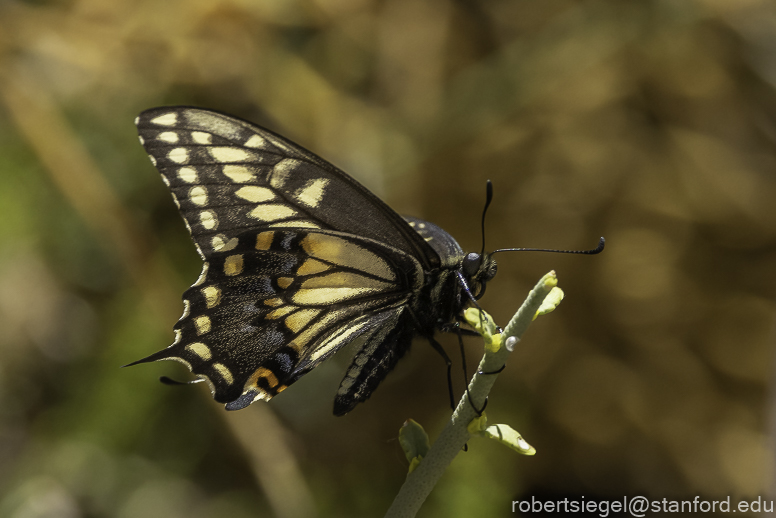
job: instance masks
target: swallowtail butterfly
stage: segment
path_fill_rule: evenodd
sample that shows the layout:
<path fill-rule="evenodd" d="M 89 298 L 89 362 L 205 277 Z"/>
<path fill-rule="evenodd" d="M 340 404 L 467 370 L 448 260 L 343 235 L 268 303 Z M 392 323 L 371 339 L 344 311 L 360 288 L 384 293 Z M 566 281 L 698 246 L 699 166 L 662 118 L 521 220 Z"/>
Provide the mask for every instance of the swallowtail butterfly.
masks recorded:
<path fill-rule="evenodd" d="M 435 331 L 451 330 L 472 298 L 479 298 L 496 272 L 496 263 L 488 254 L 464 253 L 456 241 L 441 228 L 417 218 L 402 217 L 340 169 L 294 143 L 262 127 L 217 112 L 189 107 L 163 107 L 146 110 L 136 120 L 140 141 L 169 188 L 204 263 L 200 278 L 183 294 L 184 313 L 174 328 L 176 338 L 172 346 L 131 364 L 169 359 L 179 361 L 210 385 L 215 399 L 231 410 L 241 409 L 258 400 L 269 400 L 358 336 L 363 341 L 338 389 L 334 404 L 334 415 L 343 415 L 368 398 L 408 349 L 415 335 L 432 341 Z"/>

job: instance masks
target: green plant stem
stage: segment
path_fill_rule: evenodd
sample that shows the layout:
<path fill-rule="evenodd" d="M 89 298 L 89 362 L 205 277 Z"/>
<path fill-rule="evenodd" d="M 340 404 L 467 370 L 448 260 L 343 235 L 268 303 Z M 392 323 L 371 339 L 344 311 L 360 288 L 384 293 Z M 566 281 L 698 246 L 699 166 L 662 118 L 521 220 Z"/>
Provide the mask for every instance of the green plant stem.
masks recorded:
<path fill-rule="evenodd" d="M 478 414 L 470 403 L 465 392 L 452 415 L 450 420 L 419 465 L 407 478 L 386 514 L 385 518 L 410 518 L 414 517 L 449 465 L 471 437 L 466 427 Z M 492 373 L 501 369 L 510 353 L 504 345 L 508 337 L 513 336 L 519 340 L 525 332 L 545 298 L 557 283 L 555 272 L 551 271 L 540 280 L 529 294 L 526 300 L 507 325 L 502 336 L 502 346 L 495 352 L 486 351 L 469 385 L 469 393 L 474 404 L 481 410 L 498 375 L 481 373 Z"/>

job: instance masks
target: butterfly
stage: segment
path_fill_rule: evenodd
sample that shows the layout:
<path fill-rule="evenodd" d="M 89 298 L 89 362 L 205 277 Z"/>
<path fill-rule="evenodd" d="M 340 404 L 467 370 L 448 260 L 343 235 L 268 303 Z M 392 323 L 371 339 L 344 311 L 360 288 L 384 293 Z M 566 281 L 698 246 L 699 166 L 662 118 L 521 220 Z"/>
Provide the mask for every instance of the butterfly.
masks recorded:
<path fill-rule="evenodd" d="M 486 253 L 465 253 L 452 236 L 434 224 L 412 217 L 403 217 L 343 171 L 304 148 L 260 126 L 214 111 L 189 107 L 159 107 L 142 112 L 136 120 L 139 139 L 169 189 L 204 263 L 201 275 L 183 295 L 184 313 L 174 327 L 175 341 L 171 346 L 129 365 L 166 359 L 181 362 L 210 386 L 214 399 L 230 410 L 242 409 L 259 400 L 268 401 L 350 342 L 359 339 L 361 343 L 337 390 L 333 414 L 342 416 L 367 399 L 409 348 L 414 337 L 426 338 L 437 348 L 434 333 L 451 330 L 462 318 L 462 310 L 483 295 L 487 283 L 496 273 L 496 262 Z"/>

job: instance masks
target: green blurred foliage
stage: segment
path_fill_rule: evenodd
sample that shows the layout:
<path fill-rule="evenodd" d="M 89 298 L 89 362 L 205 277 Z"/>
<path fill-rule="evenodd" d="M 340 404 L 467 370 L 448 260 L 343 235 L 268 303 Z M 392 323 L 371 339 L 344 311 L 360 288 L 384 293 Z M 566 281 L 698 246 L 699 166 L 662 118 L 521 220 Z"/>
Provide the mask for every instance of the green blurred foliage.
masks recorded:
<path fill-rule="evenodd" d="M 165 387 L 155 381 L 160 374 L 187 380 L 187 371 L 175 363 L 117 368 L 168 345 L 181 309 L 180 294 L 198 275 L 200 263 L 166 190 L 138 144 L 131 120 L 146 107 L 183 103 L 226 111 L 272 128 L 339 165 L 401 212 L 429 219 L 454 234 L 465 249 L 479 250 L 479 220 L 487 177 L 497 189 L 488 220 L 488 248 L 515 246 L 589 248 L 605 234 L 608 248 L 600 257 L 505 253 L 482 304 L 503 326 L 538 277 L 555 268 L 567 297 L 558 310 L 536 322 L 493 391 L 487 412 L 493 421 L 514 425 L 537 450 L 535 458 L 516 456 L 492 441 L 472 440 L 427 503 L 422 516 L 507 516 L 512 499 L 534 496 L 752 497 L 772 490 L 773 330 L 776 283 L 776 7 L 772 0 L 600 1 L 541 0 L 197 0 L 161 2 L 87 0 L 23 2 L 0 1 L 0 397 L 0 517 L 59 517 L 381 516 L 407 473 L 397 430 L 410 417 L 422 423 L 433 439 L 448 415 L 444 366 L 427 344 L 419 341 L 368 403 L 341 419 L 330 414 L 334 393 L 348 361 L 340 354 L 268 404 L 226 414 L 203 387 Z M 467 344 L 470 363 L 480 355 L 481 343 Z M 455 338 L 440 337 L 454 356 Z"/>

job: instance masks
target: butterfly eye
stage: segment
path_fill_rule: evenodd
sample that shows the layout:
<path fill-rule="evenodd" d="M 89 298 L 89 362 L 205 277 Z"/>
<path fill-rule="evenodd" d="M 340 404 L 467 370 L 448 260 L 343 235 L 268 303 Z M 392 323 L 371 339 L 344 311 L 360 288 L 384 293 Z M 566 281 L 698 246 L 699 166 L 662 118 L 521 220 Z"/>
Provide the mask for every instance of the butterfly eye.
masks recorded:
<path fill-rule="evenodd" d="M 462 262 L 462 267 L 464 274 L 468 277 L 473 277 L 478 271 L 482 263 L 482 258 L 480 254 L 474 253 L 473 252 L 466 255 Z"/>

